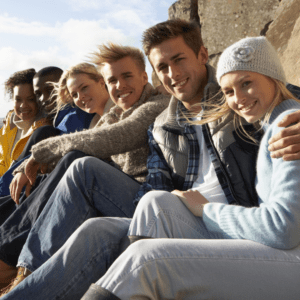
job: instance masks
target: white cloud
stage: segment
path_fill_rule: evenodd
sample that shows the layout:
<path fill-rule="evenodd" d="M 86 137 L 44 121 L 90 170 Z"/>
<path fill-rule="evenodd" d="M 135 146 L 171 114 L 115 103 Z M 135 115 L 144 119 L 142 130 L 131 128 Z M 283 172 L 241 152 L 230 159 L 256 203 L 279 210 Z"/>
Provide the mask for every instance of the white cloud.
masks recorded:
<path fill-rule="evenodd" d="M 14 70 L 13 72 L 18 70 L 22 70 L 28 68 L 34 68 L 37 70 L 46 66 L 51 65 L 68 65 L 68 61 L 70 60 L 67 56 L 63 57 L 58 55 L 58 47 L 50 47 L 49 49 L 42 51 L 33 51 L 28 53 L 17 50 L 11 47 L 5 47 L 0 49 L 0 59 L 1 71 L 5 71 L 5 70 L 9 71 Z"/>
<path fill-rule="evenodd" d="M 71 6 L 73 10 L 77 11 L 84 10 L 99 9 L 103 5 L 100 1 L 94 0 L 67 0 L 66 2 Z"/>
<path fill-rule="evenodd" d="M 59 31 L 57 38 L 64 46 L 78 58 L 83 57 L 96 50 L 96 46 L 100 44 L 105 42 L 110 41 L 121 43 L 126 43 L 128 39 L 122 31 L 118 29 L 113 28 L 103 24 L 103 22 L 99 21 L 75 20 L 71 19 L 62 25 Z"/>
<path fill-rule="evenodd" d="M 39 22 L 32 22 L 28 23 L 14 17 L 9 17 L 8 14 L 3 14 L 5 15 L 0 15 L 0 33 L 18 34 L 23 35 L 33 36 L 48 35 L 52 36 L 56 34 L 56 29 L 52 27 L 46 25 Z"/>

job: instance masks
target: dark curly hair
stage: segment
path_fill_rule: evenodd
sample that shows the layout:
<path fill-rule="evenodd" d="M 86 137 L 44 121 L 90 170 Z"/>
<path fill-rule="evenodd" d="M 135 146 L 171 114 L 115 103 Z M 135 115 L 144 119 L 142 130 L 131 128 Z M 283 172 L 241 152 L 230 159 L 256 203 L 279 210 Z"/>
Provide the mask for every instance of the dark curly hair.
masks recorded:
<path fill-rule="evenodd" d="M 11 76 L 9 78 L 4 84 L 5 88 L 5 94 L 8 94 L 10 99 L 14 98 L 13 97 L 13 90 L 15 86 L 22 84 L 33 84 L 33 77 L 34 77 L 36 73 L 35 69 L 31 68 L 25 70 L 16 72 Z"/>

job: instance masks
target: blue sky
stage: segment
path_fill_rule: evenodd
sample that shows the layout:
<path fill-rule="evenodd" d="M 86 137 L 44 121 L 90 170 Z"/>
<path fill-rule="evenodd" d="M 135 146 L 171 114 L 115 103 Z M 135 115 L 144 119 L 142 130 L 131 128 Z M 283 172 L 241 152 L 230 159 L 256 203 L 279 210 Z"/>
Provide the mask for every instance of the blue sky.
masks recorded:
<path fill-rule="evenodd" d="M 50 0 L 25 0 L 9 0 L 1 4 L 0 19 L 0 117 L 4 117 L 13 104 L 4 98 L 3 83 L 10 75 L 17 71 L 33 67 L 37 71 L 44 67 L 52 65 L 65 69 L 73 65 L 86 60 L 89 54 L 97 49 L 97 45 L 109 41 L 141 48 L 141 34 L 147 28 L 157 23 L 168 19 L 168 9 L 176 0 Z M 151 79 L 151 69 L 148 63 L 147 72 Z"/>

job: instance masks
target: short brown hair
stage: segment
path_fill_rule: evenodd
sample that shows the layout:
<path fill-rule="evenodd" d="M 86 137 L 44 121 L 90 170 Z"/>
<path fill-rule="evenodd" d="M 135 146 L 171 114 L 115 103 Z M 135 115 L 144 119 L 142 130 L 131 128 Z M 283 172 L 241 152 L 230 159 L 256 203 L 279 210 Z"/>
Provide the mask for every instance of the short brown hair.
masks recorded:
<path fill-rule="evenodd" d="M 131 57 L 136 62 L 138 67 L 141 71 L 145 71 L 146 67 L 145 61 L 145 57 L 143 53 L 140 49 L 134 47 L 118 45 L 110 42 L 108 45 L 103 44 L 98 47 L 98 51 L 92 54 L 92 58 L 91 59 L 93 63 L 97 65 L 101 70 L 101 65 L 102 67 L 104 63 L 110 63 L 115 62 L 123 58 L 127 57 Z"/>
<path fill-rule="evenodd" d="M 9 78 L 4 84 L 5 88 L 5 93 L 8 94 L 11 99 L 13 98 L 13 90 L 15 86 L 23 84 L 29 84 L 33 85 L 33 77 L 34 77 L 36 73 L 35 69 L 31 68 L 25 70 L 16 72 L 11 76 Z"/>
<path fill-rule="evenodd" d="M 193 51 L 197 57 L 201 47 L 203 43 L 201 35 L 201 30 L 199 24 L 194 21 L 187 21 L 180 19 L 174 19 L 159 23 L 153 26 L 144 31 L 142 41 L 145 54 L 149 57 L 150 52 L 152 48 L 158 45 L 167 40 L 181 36 L 182 36 L 185 42 Z"/>

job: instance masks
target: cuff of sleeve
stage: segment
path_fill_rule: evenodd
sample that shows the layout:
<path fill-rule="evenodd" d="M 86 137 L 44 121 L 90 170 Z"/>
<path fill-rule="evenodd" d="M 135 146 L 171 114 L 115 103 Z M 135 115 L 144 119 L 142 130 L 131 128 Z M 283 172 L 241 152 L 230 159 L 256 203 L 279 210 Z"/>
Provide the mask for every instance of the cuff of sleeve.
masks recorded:
<path fill-rule="evenodd" d="M 92 284 L 84 295 L 81 299 L 82 300 L 122 300 L 107 290 L 103 288 L 98 285 L 94 284 Z"/>

